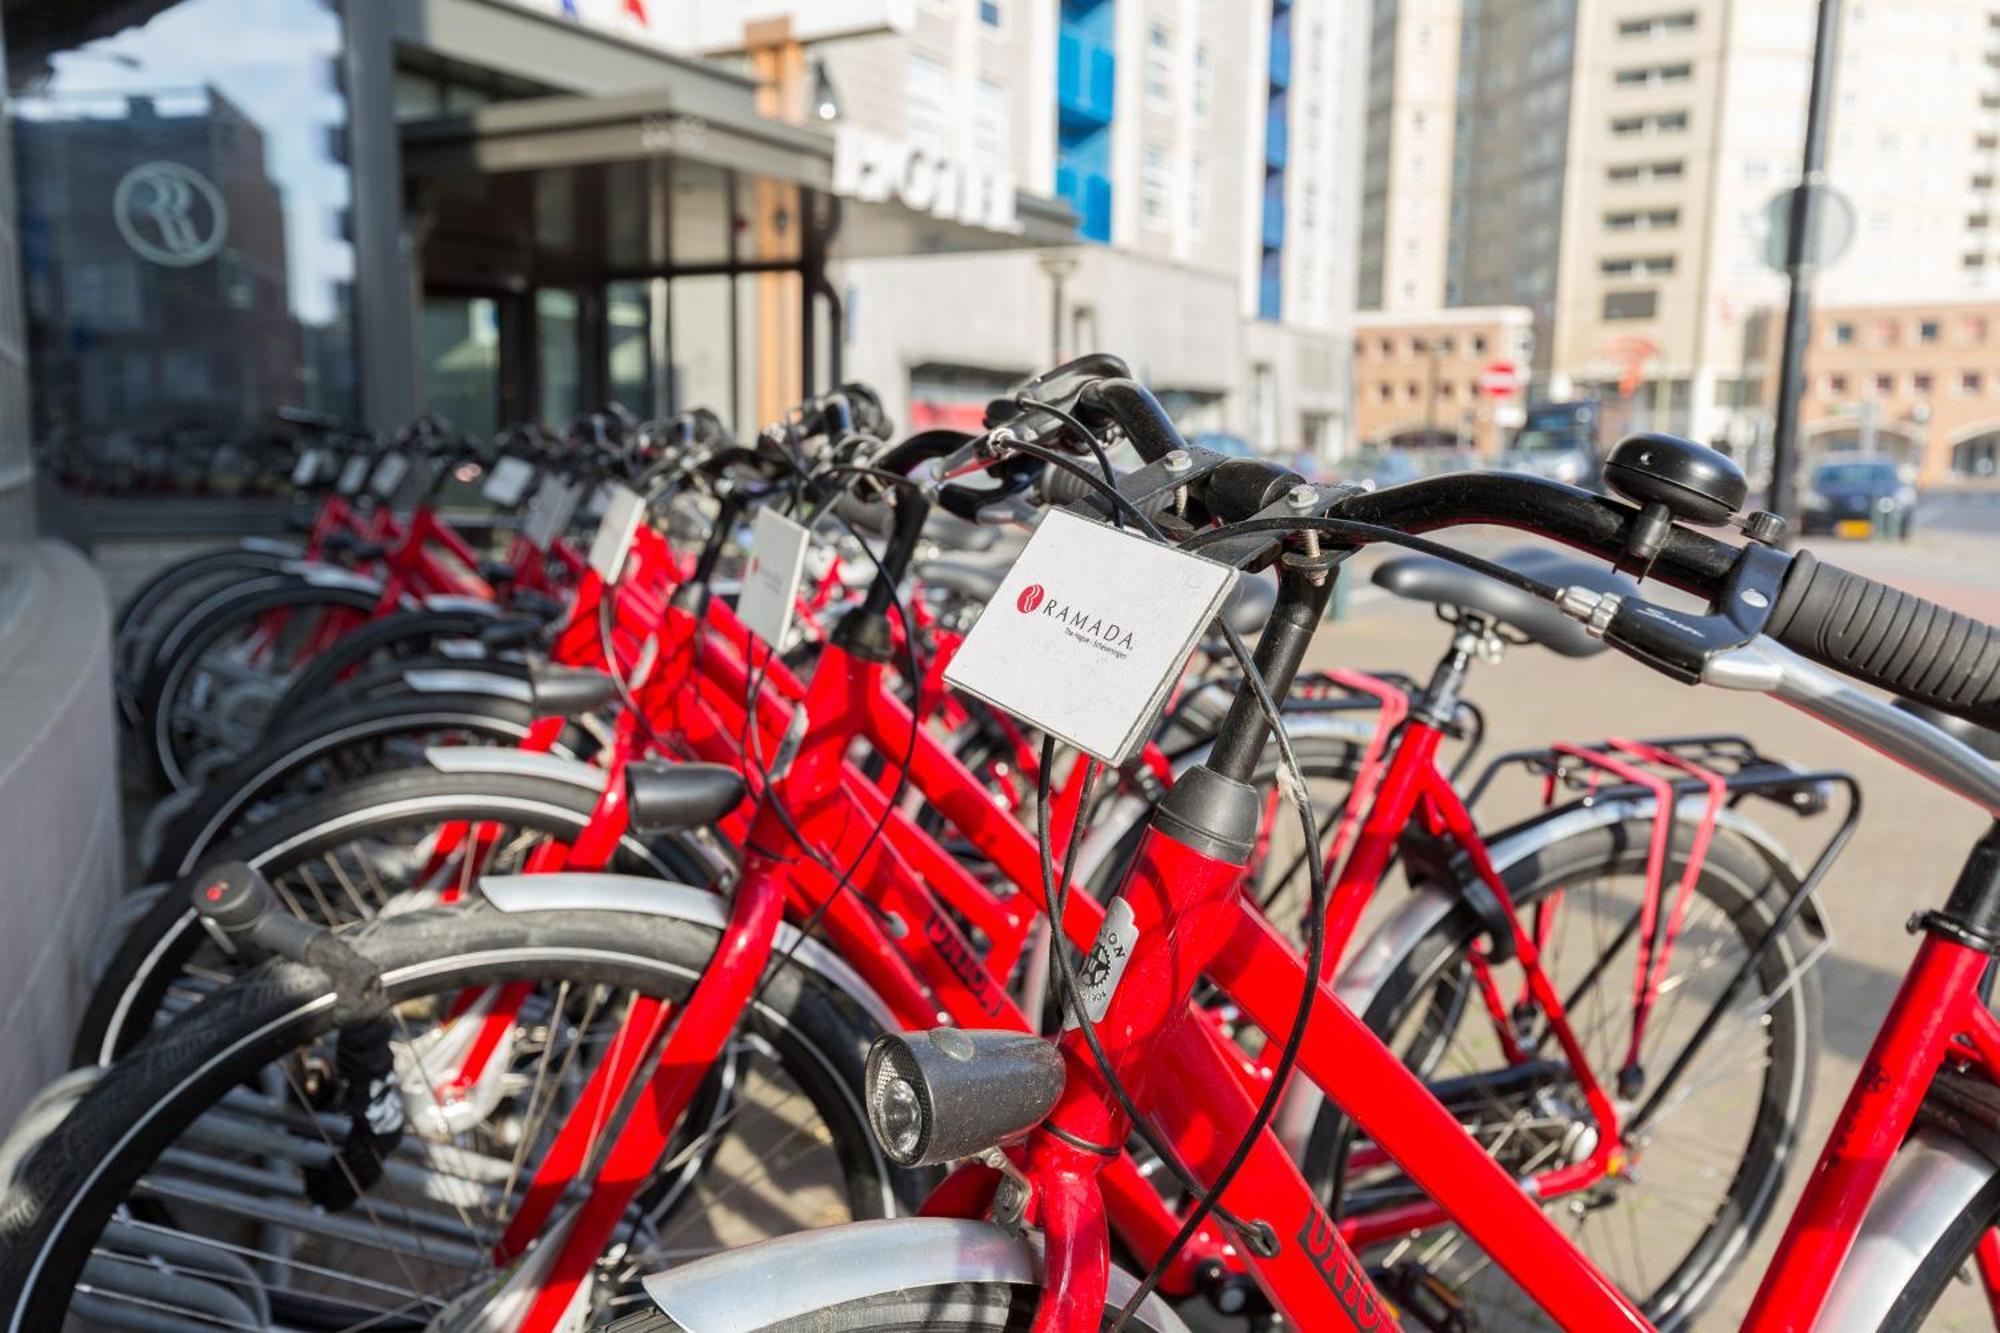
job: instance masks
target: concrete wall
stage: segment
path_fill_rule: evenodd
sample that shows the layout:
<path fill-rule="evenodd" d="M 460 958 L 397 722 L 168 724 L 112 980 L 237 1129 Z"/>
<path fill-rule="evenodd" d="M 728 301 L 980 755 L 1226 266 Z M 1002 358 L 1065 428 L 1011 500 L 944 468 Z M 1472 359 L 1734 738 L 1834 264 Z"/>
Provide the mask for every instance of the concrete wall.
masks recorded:
<path fill-rule="evenodd" d="M 72 1028 L 87 992 L 83 960 L 99 926 L 119 895 L 124 870 L 115 769 L 118 750 L 110 688 L 109 615 L 101 581 L 84 557 L 67 545 L 46 541 L 14 548 L 0 574 L 12 587 L 13 614 L 0 629 L 0 866 L 0 914 L 12 925 L 0 934 L 0 1069 L 0 1125 L 5 1125 L 39 1085 L 65 1068 Z"/>
<path fill-rule="evenodd" d="M 35 540 L 29 400 L 10 134 L 0 120 L 0 869 L 0 1013 L 0 1133 L 39 1086 L 66 1067 L 73 1022 L 84 997 L 83 957 L 123 883 L 123 857 L 116 782 L 117 745 L 110 685 L 109 613 L 101 581 L 84 557 L 68 545 Z"/>

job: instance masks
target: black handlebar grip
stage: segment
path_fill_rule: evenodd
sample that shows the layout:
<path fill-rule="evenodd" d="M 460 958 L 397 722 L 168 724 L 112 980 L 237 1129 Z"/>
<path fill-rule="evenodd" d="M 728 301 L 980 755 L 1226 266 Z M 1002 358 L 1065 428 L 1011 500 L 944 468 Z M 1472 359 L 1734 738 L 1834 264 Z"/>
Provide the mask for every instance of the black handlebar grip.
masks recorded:
<path fill-rule="evenodd" d="M 1810 553 L 1801 552 L 1788 571 L 1765 632 L 1784 645 L 1832 669 L 1988 728 L 2000 728 L 2000 629 L 1915 596 L 1817 561 Z"/>

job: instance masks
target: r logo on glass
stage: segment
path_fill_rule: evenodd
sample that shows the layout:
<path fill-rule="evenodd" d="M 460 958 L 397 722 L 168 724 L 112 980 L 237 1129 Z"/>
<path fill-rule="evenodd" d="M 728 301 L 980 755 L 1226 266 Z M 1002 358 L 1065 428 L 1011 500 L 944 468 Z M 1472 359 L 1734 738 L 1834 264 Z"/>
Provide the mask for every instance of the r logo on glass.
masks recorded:
<path fill-rule="evenodd" d="M 189 166 L 166 159 L 142 163 L 126 173 L 115 189 L 112 205 L 115 223 L 126 243 L 145 260 L 168 267 L 192 267 L 214 256 L 227 238 L 228 215 L 221 193 L 209 179 Z"/>

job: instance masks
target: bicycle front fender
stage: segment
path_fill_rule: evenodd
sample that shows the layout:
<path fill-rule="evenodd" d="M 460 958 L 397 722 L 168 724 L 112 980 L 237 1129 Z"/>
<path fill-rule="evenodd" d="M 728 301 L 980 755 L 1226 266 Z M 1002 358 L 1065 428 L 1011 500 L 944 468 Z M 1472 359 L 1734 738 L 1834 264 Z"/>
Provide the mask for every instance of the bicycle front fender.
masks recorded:
<path fill-rule="evenodd" d="M 480 877 L 480 895 L 503 914 L 544 911 L 610 911 L 676 918 L 724 932 L 729 924 L 727 900 L 712 891 L 652 878 L 592 872 L 557 872 Z M 884 1031 L 901 1031 L 902 1025 L 866 980 L 834 950 L 785 921 L 778 926 L 772 953 L 807 971 L 819 975 L 833 988 L 852 998 Z"/>
<path fill-rule="evenodd" d="M 1897 1153 L 1867 1213 L 1848 1257 L 1837 1271 L 1816 1329 L 1877 1329 L 1922 1262 L 1969 1203 L 2000 1171 L 1988 1152 L 1939 1127 L 1919 1125 Z"/>
<path fill-rule="evenodd" d="M 1039 1287 L 1042 1263 L 1039 1237 L 1014 1237 L 984 1221 L 938 1218 L 913 1218 L 861 1222 L 794 1233 L 702 1258 L 644 1280 L 644 1288 L 659 1309 L 686 1333 L 725 1333 L 768 1326 L 861 1299 L 902 1290 L 960 1283 L 1002 1283 Z M 1189 1333 L 1186 1324 L 1156 1296 L 1149 1296 L 1138 1317 L 1158 1333 Z M 1115 1266 L 1109 1271 L 1108 1302 L 1120 1305 L 1137 1288 L 1136 1278 Z"/>

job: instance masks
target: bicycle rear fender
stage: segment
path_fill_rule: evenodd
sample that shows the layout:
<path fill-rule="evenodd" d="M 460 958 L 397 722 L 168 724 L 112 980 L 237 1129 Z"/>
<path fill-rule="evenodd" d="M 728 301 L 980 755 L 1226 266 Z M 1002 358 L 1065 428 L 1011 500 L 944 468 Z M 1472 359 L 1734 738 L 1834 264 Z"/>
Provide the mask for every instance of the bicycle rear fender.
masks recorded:
<path fill-rule="evenodd" d="M 766 1326 L 878 1294 L 962 1282 L 1040 1286 L 1041 1252 L 1037 1237 L 1013 1237 L 988 1222 L 945 1218 L 912 1218 L 861 1222 L 791 1234 L 708 1256 L 645 1279 L 643 1286 L 660 1310 L 688 1333 L 706 1333 Z M 1186 1324 L 1155 1295 L 1148 1298 L 1138 1317 L 1160 1333 L 1189 1333 Z M 1137 1288 L 1136 1278 L 1115 1266 L 1109 1271 L 1108 1302 L 1119 1305 Z"/>
<path fill-rule="evenodd" d="M 1443 884 L 1431 880 L 1385 921 L 1361 947 L 1352 952 L 1335 988 L 1356 1010 L 1370 1002 L 1402 954 L 1442 919 L 1462 897 L 1471 899 L 1473 889 L 1485 892 L 1461 858 L 1455 860 L 1457 883 Z M 1551 816 L 1537 815 L 1495 833 L 1487 841 L 1494 872 L 1504 877 L 1512 867 L 1557 842 L 1596 829 L 1634 820 L 1653 820 L 1655 807 L 1649 797 L 1631 797 L 1574 807 Z M 1715 824 L 1747 841 L 1792 887 L 1803 881 L 1803 871 L 1772 833 L 1731 806 L 1718 811 Z M 1675 811 L 1677 821 L 1698 822 L 1707 803 L 1701 795 L 1682 796 Z M 1815 900 L 1807 903 L 1799 917 L 1817 939 L 1829 938 L 1828 928 Z"/>
<path fill-rule="evenodd" d="M 491 773 L 543 778 L 567 783 L 592 792 L 603 792 L 607 771 L 596 766 L 546 753 L 499 747 L 498 746 L 433 746 L 425 751 L 425 763 L 436 771 L 448 773 Z"/>
<path fill-rule="evenodd" d="M 648 877 L 596 873 L 558 872 L 481 877 L 480 893 L 495 909 L 508 914 L 543 911 L 609 911 L 674 918 L 723 931 L 728 927 L 727 899 L 711 891 Z M 773 946 L 774 957 L 787 958 L 855 1000 L 884 1031 L 898 1031 L 902 1027 L 885 1002 L 843 958 L 815 938 L 805 937 L 789 922 L 779 924 Z"/>

